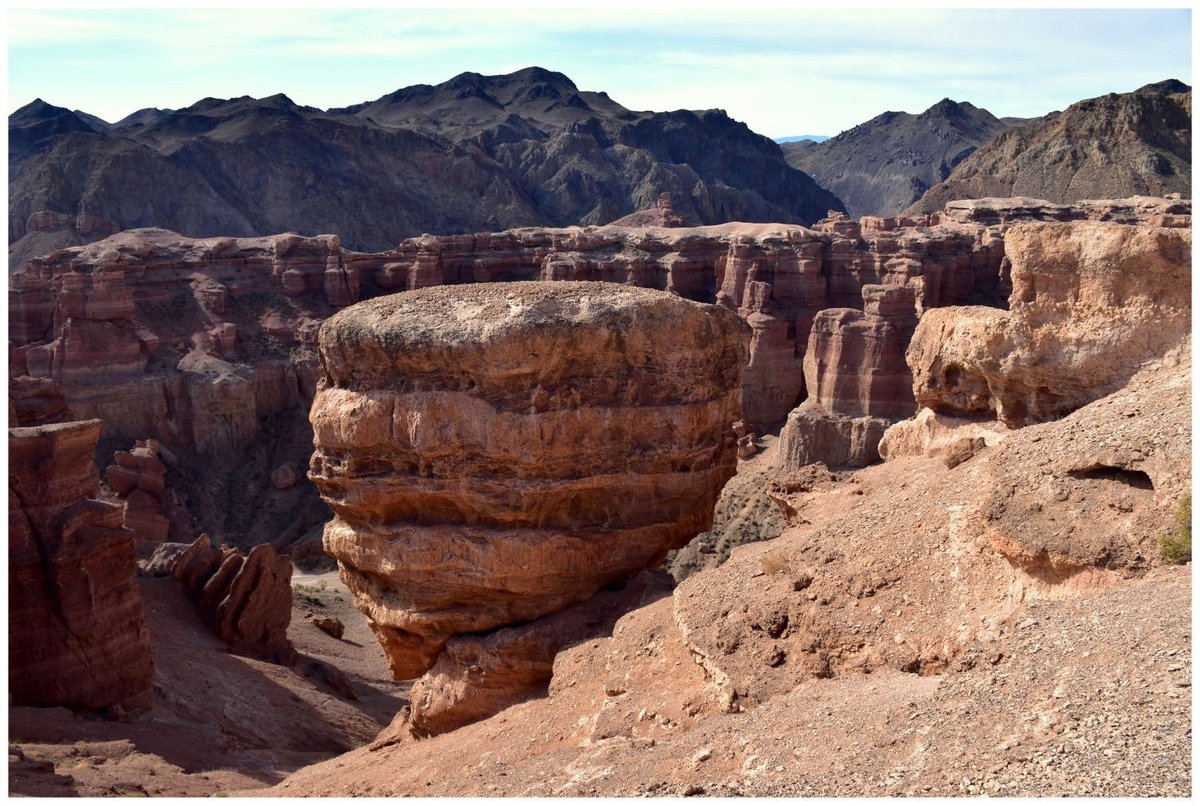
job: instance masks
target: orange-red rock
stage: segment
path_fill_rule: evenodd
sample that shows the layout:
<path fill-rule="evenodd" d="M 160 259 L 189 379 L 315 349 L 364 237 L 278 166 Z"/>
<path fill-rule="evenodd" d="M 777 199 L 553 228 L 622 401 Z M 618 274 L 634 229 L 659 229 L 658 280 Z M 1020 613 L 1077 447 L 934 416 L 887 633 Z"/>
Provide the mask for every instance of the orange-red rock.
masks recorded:
<path fill-rule="evenodd" d="M 448 639 L 550 614 L 653 565 L 708 527 L 719 491 L 736 469 L 736 440 L 731 425 L 738 418 L 741 393 L 739 378 L 747 357 L 748 327 L 730 312 L 656 291 L 609 284 L 563 282 L 492 284 L 427 289 L 363 303 L 328 319 L 321 332 L 322 382 L 311 413 L 316 446 L 309 474 L 336 515 L 325 531 L 325 549 L 339 560 L 343 578 L 372 622 L 398 678 L 416 677 L 430 667 Z"/>
<path fill-rule="evenodd" d="M 288 666 L 297 660 L 297 653 L 287 637 L 287 628 L 291 618 L 292 591 L 290 585 L 292 567 L 287 555 L 279 555 L 270 544 L 257 545 L 246 554 L 229 547 L 213 547 L 208 535 L 202 535 L 181 555 L 171 574 L 182 584 L 185 595 L 195 602 L 200 619 L 237 654 L 249 655 Z"/>
<path fill-rule="evenodd" d="M 158 458 L 160 447 L 155 440 L 137 441 L 130 451 L 119 451 L 114 454 L 115 463 L 106 469 L 106 480 L 110 488 L 124 500 L 124 526 L 134 533 L 136 546 L 140 556 L 149 557 L 158 545 L 166 541 L 170 530 L 170 520 L 163 514 L 166 468 Z"/>
<path fill-rule="evenodd" d="M 13 704 L 65 707 L 93 711 L 106 709 L 137 710 L 149 705 L 153 669 L 143 605 L 137 587 L 133 534 L 121 527 L 122 515 L 119 507 L 96 500 L 99 479 L 92 460 L 102 425 L 94 420 L 9 429 L 9 691 Z"/>

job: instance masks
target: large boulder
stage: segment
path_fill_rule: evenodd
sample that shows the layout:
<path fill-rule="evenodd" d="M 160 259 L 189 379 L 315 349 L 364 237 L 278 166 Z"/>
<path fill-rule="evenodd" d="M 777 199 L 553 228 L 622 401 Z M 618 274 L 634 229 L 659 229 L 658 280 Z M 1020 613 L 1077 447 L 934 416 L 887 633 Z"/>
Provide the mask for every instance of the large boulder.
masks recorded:
<path fill-rule="evenodd" d="M 740 376 L 748 356 L 749 328 L 733 312 L 661 292 L 613 284 L 566 281 L 503 283 L 428 288 L 358 304 L 327 320 L 320 333 L 322 377 L 311 414 L 316 444 L 309 475 L 336 515 L 325 530 L 324 543 L 379 637 L 397 679 L 413 678 L 430 668 L 450 637 L 535 620 L 649 568 L 709 526 L 719 491 L 736 470 L 736 438 L 731 426 L 740 414 Z"/>

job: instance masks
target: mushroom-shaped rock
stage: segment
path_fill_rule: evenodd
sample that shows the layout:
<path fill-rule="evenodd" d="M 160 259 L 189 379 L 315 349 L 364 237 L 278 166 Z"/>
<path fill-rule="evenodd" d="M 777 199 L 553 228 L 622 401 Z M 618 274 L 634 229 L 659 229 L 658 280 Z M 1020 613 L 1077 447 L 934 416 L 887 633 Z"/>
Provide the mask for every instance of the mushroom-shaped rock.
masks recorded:
<path fill-rule="evenodd" d="M 416 677 L 430 667 L 449 638 L 548 615 L 655 564 L 709 526 L 719 491 L 736 470 L 736 437 L 731 426 L 740 416 L 740 375 L 748 356 L 749 328 L 732 312 L 649 289 L 594 282 L 518 282 L 428 288 L 360 303 L 327 320 L 320 333 L 321 380 L 311 413 L 315 446 L 309 475 L 335 514 L 323 537 L 360 609 L 367 614 L 399 679 Z"/>

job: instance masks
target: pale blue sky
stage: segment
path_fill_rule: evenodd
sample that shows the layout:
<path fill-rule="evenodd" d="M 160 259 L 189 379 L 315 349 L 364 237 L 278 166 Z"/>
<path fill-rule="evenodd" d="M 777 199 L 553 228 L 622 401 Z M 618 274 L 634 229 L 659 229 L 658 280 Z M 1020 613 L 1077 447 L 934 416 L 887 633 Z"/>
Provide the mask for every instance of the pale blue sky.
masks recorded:
<path fill-rule="evenodd" d="M 688 11 L 647 2 L 578 10 L 493 8 L 486 10 L 358 9 L 127 9 L 100 11 L 73 9 L 12 10 L 9 20 L 9 112 L 37 98 L 114 121 L 144 106 L 179 108 L 205 97 L 264 96 L 284 92 L 298 103 L 325 108 L 370 100 L 409 84 L 442 82 L 465 70 L 494 75 L 534 64 L 568 74 L 581 89 L 603 91 L 630 109 L 721 108 L 764 135 L 834 134 L 887 110 L 922 111 L 943 97 L 969 101 L 1000 116 L 1036 116 L 1106 92 L 1124 92 L 1171 76 L 1191 84 L 1191 12 L 1188 8 L 1143 11 L 1099 10 L 786 10 L 743 4 Z"/>

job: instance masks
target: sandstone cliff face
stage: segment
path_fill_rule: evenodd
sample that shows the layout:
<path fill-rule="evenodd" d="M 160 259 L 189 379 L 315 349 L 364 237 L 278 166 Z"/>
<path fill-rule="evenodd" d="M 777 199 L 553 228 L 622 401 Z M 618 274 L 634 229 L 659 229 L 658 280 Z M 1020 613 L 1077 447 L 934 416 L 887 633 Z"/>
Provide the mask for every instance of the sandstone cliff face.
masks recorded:
<path fill-rule="evenodd" d="M 352 254 L 344 254 L 335 235 L 311 239 L 288 235 L 249 241 L 219 238 L 199 242 L 159 230 L 122 233 L 98 244 L 53 253 L 21 267 L 10 279 L 10 389 L 19 422 L 37 423 L 70 414 L 102 420 L 102 438 L 119 444 L 153 440 L 170 451 L 161 457 L 171 481 L 165 498 L 157 483 L 143 492 L 158 499 L 158 507 L 136 494 L 130 512 L 160 512 L 190 536 L 202 530 L 245 545 L 279 540 L 283 546 L 327 517 L 311 488 L 276 489 L 268 479 L 274 467 L 306 463 L 310 440 L 306 414 L 316 381 L 315 337 L 318 324 L 345 298 L 356 272 Z M 149 534 L 161 534 L 162 522 L 151 516 L 142 520 Z"/>
<path fill-rule="evenodd" d="M 994 301 L 1003 297 L 1002 246 L 992 229 L 972 222 L 930 226 L 929 217 L 909 221 L 877 219 L 825 222 L 815 230 L 783 225 L 728 225 L 719 227 L 522 229 L 499 233 L 409 239 L 387 252 L 364 254 L 345 250 L 337 236 L 193 240 L 160 230 L 129 231 L 91 245 L 58 251 L 23 266 L 10 280 L 10 391 L 19 421 L 34 423 L 71 414 L 100 418 L 105 439 L 158 441 L 178 461 L 166 461 L 171 492 L 163 512 L 186 533 L 207 532 L 219 540 L 246 546 L 269 541 L 284 548 L 328 516 L 310 484 L 277 482 L 274 470 L 306 465 L 312 436 L 306 416 L 317 380 L 316 335 L 320 322 L 344 305 L 396 291 L 439 285 L 537 279 L 605 280 L 662 289 L 702 302 L 716 302 L 743 315 L 753 329 L 750 357 L 742 377 L 745 417 L 753 429 L 779 422 L 804 398 L 803 356 L 814 317 L 825 307 L 863 306 L 861 288 L 870 283 L 913 284 L 919 307 Z"/>
<path fill-rule="evenodd" d="M 1043 223 L 1014 226 L 1005 236 L 1005 249 L 1012 266 L 1011 310 L 949 308 L 925 313 L 906 355 L 914 376 L 914 390 L 919 404 L 945 414 L 995 418 L 1012 427 L 1056 418 L 1122 386 L 1142 362 L 1165 352 L 1190 330 L 1190 231 L 1182 228 L 1137 227 L 1104 223 L 1053 224 Z"/>
<path fill-rule="evenodd" d="M 397 678 L 412 678 L 429 669 L 452 635 L 479 632 L 553 613 L 656 562 L 709 526 L 717 494 L 736 468 L 736 445 L 731 426 L 740 408 L 739 376 L 747 358 L 747 327 L 732 313 L 653 291 L 605 283 L 482 284 L 425 290 L 366 302 L 327 321 L 321 335 L 322 381 L 311 413 L 316 445 L 309 474 L 336 515 L 325 531 L 325 544 L 378 634 Z"/>
<path fill-rule="evenodd" d="M 140 709 L 149 705 L 153 669 L 144 612 L 137 585 L 133 534 L 122 528 L 122 513 L 118 507 L 96 500 L 99 479 L 92 461 L 102 424 L 94 420 L 9 429 L 9 690 L 13 703 L 21 705 L 60 706 L 87 711 Z"/>
<path fill-rule="evenodd" d="M 813 462 L 840 467 L 861 467 L 879 460 L 877 444 L 890 423 L 914 413 L 916 406 L 910 394 L 912 379 L 904 360 L 904 352 L 918 321 L 913 287 L 869 285 L 863 287 L 864 309 L 825 309 L 815 317 L 804 362 L 808 400 L 791 412 L 780 434 L 779 470 L 785 473 Z"/>

